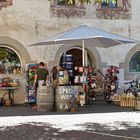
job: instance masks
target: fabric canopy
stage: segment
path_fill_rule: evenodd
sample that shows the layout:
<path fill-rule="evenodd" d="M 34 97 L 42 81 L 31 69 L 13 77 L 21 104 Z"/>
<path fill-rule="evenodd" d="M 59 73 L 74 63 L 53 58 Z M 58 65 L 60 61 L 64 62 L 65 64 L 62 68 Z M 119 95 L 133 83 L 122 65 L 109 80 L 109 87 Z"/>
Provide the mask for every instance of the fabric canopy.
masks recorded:
<path fill-rule="evenodd" d="M 92 27 L 87 26 L 85 25 L 81 25 L 81 26 L 74 28 L 62 33 L 56 35 L 48 38 L 44 40 L 43 40 L 29 46 L 44 45 L 61 44 L 73 44 L 82 45 L 83 55 L 83 67 L 84 65 L 84 53 L 85 45 L 89 45 L 95 47 L 101 47 L 106 48 L 122 44 L 133 43 L 137 43 L 138 41 L 128 38 L 118 35 L 104 31 L 103 30 Z"/>

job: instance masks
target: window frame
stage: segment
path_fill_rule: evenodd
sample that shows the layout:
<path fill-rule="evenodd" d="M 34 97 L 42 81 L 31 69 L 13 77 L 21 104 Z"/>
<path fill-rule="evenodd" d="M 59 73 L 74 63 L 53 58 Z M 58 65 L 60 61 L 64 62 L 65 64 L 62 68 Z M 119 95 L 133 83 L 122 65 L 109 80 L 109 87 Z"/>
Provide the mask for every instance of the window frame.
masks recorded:
<path fill-rule="evenodd" d="M 140 64 L 139 60 L 134 60 L 137 59 L 139 57 L 140 59 L 140 51 L 136 52 L 131 58 L 129 64 L 129 72 L 136 72 L 136 73 L 140 72 Z M 132 62 L 137 64 L 133 64 L 133 66 L 131 66 L 132 64 L 131 65 Z M 135 57 L 135 58 L 134 59 L 134 57 Z M 138 64 L 138 62 L 139 62 L 139 63 Z M 135 66 L 135 67 L 134 68 L 134 66 Z"/>

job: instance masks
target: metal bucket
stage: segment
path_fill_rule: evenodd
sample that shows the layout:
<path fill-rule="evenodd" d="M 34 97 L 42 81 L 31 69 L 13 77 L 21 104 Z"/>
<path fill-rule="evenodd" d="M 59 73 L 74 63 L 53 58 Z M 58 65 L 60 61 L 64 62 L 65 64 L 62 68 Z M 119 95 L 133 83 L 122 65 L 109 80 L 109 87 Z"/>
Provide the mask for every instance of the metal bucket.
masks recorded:
<path fill-rule="evenodd" d="M 49 112 L 53 110 L 54 100 L 54 95 L 52 86 L 39 86 L 37 92 L 37 105 L 38 111 L 40 111 L 47 112 L 45 111 Z"/>

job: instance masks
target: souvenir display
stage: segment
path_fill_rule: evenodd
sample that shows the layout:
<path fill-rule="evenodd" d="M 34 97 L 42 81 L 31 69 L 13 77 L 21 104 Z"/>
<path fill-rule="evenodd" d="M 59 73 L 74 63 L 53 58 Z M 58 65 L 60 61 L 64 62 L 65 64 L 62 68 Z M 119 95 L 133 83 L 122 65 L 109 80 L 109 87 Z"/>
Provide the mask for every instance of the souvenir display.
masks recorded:
<path fill-rule="evenodd" d="M 112 65 L 108 67 L 106 73 L 107 78 L 108 77 L 111 82 L 115 83 L 118 79 L 118 75 L 117 75 L 119 72 L 119 68 L 115 66 L 112 66 Z"/>
<path fill-rule="evenodd" d="M 61 58 L 60 65 L 63 70 L 67 70 L 68 74 L 68 78 L 70 79 L 68 79 L 70 83 L 74 83 L 73 80 L 74 75 L 73 64 L 73 56 L 70 54 L 63 54 Z M 59 78 L 60 80 L 61 85 L 66 84 L 67 84 L 69 83 L 63 83 L 62 80 L 63 82 L 62 77 Z M 67 81 L 66 78 L 67 79 L 65 76 L 65 81 L 67 82 Z"/>
<path fill-rule="evenodd" d="M 87 67 L 76 67 L 74 68 L 75 72 L 75 76 L 74 80 L 75 84 L 81 86 L 82 84 L 83 89 L 84 94 L 85 92 L 85 100 L 86 102 L 84 103 L 88 104 L 92 104 L 95 99 L 95 92 L 94 90 L 99 87 L 98 82 L 100 79 L 97 74 L 96 69 L 97 68 Z"/>
<path fill-rule="evenodd" d="M 35 90 L 33 84 L 34 82 L 35 72 L 38 67 L 38 64 L 28 64 L 27 77 L 28 77 L 27 80 L 28 84 L 27 89 L 28 103 L 32 103 L 30 104 L 34 103 L 33 104 L 36 102 L 35 94 Z"/>
<path fill-rule="evenodd" d="M 115 66 L 111 66 L 113 65 L 109 66 L 108 67 L 106 71 L 104 84 L 104 88 L 105 100 L 107 103 L 111 103 L 112 99 L 112 96 L 117 92 L 118 82 L 118 78 L 119 68 Z"/>
<path fill-rule="evenodd" d="M 69 84 L 69 78 L 68 71 L 66 70 L 59 70 L 58 73 L 58 82 L 60 86 L 67 85 Z"/>
<path fill-rule="evenodd" d="M 20 85 L 19 79 L 13 79 L 9 77 L 4 77 L 2 78 L 1 76 L 0 81 L 0 87 L 19 87 Z"/>

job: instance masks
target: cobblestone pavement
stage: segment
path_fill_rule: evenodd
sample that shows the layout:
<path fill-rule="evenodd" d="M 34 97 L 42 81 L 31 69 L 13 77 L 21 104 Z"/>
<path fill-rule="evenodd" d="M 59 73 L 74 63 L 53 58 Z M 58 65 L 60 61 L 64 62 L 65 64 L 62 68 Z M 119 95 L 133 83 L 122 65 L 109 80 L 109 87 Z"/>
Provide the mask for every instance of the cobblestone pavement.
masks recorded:
<path fill-rule="evenodd" d="M 79 106 L 77 111 L 75 112 L 42 112 L 34 110 L 32 110 L 32 106 L 30 105 L 17 105 L 10 107 L 1 107 L 0 105 L 0 116 L 26 116 L 31 115 L 29 116 L 34 115 L 48 115 L 46 114 L 50 115 L 63 114 L 78 114 L 95 113 L 100 113 L 117 112 L 130 112 L 134 111 L 134 108 L 121 107 L 113 104 L 114 103 L 110 104 L 106 104 L 102 101 L 97 101 L 99 102 L 96 102 L 92 105 L 85 106 L 81 107 Z"/>
<path fill-rule="evenodd" d="M 86 131 L 65 131 L 61 132 L 59 129 L 53 128 L 50 126 L 46 124 L 42 123 L 32 123 L 28 124 L 22 124 L 17 126 L 2 128 L 1 126 L 0 131 L 0 140 L 140 140 L 140 130 L 136 128 L 128 128 L 128 130 L 126 130 L 110 131 L 105 128 L 107 126 L 102 126 L 98 124 L 87 124 L 88 130 Z M 95 128 L 95 130 L 93 131 L 89 131 L 89 127 Z"/>
<path fill-rule="evenodd" d="M 140 129 L 136 127 L 132 127 L 127 124 L 127 122 L 122 122 L 124 126 L 128 125 L 127 128 L 129 129 L 125 130 L 114 130 L 110 131 L 107 126 L 104 126 L 100 124 L 92 123 L 84 124 L 87 129 L 86 131 L 79 131 L 75 130 L 67 131 L 60 131 L 60 129 L 53 128 L 53 127 L 48 124 L 42 123 L 37 123 L 33 122 L 31 123 L 25 124 L 21 124 L 17 126 L 8 127 L 0 127 L 0 140 L 140 140 Z M 18 106 L 16 105 L 12 107 L 0 107 L 0 117 L 13 116 L 25 116 L 46 115 L 67 114 L 79 114 L 96 113 L 100 113 L 107 112 L 105 113 L 112 112 L 133 112 L 135 108 L 124 108 L 111 104 L 106 104 L 102 103 L 96 103 L 90 106 L 83 107 L 79 107 L 78 111 L 76 112 L 40 112 L 36 110 L 32 110 L 32 109 L 30 105 L 26 106 Z"/>

